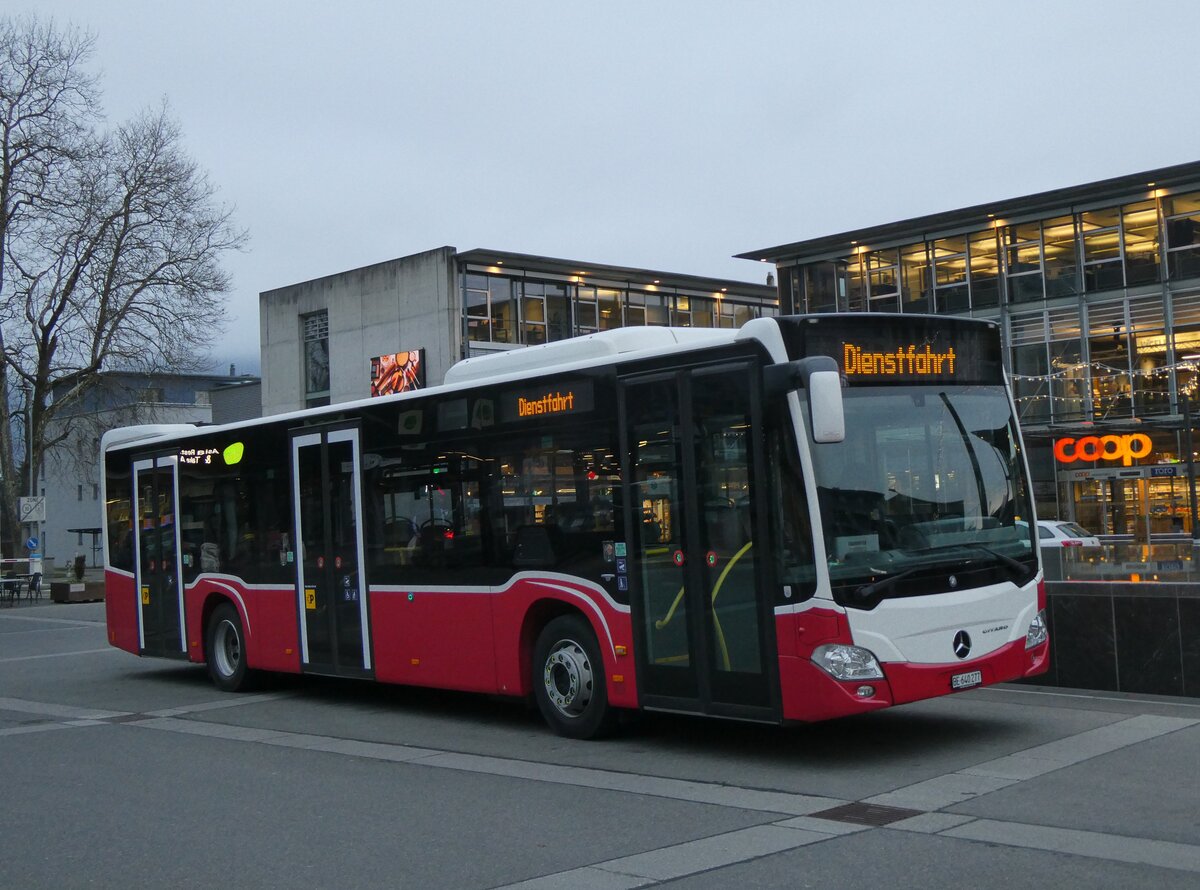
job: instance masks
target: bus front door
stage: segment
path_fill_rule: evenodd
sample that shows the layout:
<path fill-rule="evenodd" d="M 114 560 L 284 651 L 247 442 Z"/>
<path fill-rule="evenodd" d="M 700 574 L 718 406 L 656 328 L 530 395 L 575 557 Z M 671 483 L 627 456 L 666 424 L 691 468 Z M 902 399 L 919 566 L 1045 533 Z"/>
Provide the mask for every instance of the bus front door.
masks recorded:
<path fill-rule="evenodd" d="M 291 440 L 293 479 L 293 497 L 298 555 L 296 562 L 298 607 L 300 615 L 302 668 L 313 672 L 364 677 L 372 672 L 364 551 L 359 430 L 343 428 L 313 432 L 307 430 L 295 432 Z"/>
<path fill-rule="evenodd" d="M 172 455 L 134 461 L 134 514 L 137 518 L 135 574 L 135 585 L 139 598 L 139 647 L 142 655 L 186 657 L 183 629 L 185 625 L 179 524 L 176 515 L 177 491 L 177 459 Z"/>
<path fill-rule="evenodd" d="M 743 361 L 711 367 L 673 371 L 625 379 L 620 386 L 623 433 L 628 463 L 625 474 L 631 584 L 631 614 L 636 631 L 640 698 L 645 707 L 774 721 L 779 718 L 772 608 L 764 590 L 765 553 L 762 437 L 754 434 L 762 420 L 756 366 Z"/>

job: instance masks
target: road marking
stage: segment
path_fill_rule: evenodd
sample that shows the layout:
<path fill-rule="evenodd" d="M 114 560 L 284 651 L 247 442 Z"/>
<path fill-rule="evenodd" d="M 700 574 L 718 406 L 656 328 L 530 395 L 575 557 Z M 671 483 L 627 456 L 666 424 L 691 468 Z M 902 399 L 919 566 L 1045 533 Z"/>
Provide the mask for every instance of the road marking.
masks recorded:
<path fill-rule="evenodd" d="M 113 711 L 40 702 L 9 698 L 0 698 L 0 711 L 12 711 L 70 720 L 101 720 L 127 716 L 132 712 Z"/>
<path fill-rule="evenodd" d="M 294 697 L 299 693 L 291 692 L 282 692 L 278 693 L 265 693 L 254 695 L 231 695 L 227 698 L 189 705 L 144 712 L 147 717 L 173 717 L 193 713 L 205 712 Z"/>
<path fill-rule="evenodd" d="M 422 766 L 627 793 L 755 811 L 801 816 L 846 803 L 839 799 L 656 777 L 636 774 L 458 753 L 441 750 L 271 730 L 260 730 L 225 724 L 163 717 L 126 723 L 131 726 L 334 753 L 373 759 L 414 763 Z"/>
<path fill-rule="evenodd" d="M 1075 855 L 1089 858 L 1154 866 L 1200 873 L 1200 846 L 1079 830 L 979 819 L 940 833 L 944 836 Z"/>
<path fill-rule="evenodd" d="M 974 690 L 969 693 L 970 697 L 998 698 L 1008 694 L 1038 697 L 1052 697 L 1131 704 L 1151 705 L 1171 708 L 1200 709 L 1200 703 L 1194 703 L 1167 696 L 1153 697 L 1140 697 L 1135 693 L 1129 693 L 1125 697 L 1117 696 L 1092 695 L 1084 693 L 1070 693 L 1040 689 L 1020 688 L 1003 685 Z"/>
<path fill-rule="evenodd" d="M 747 810 L 803 816 L 847 802 L 839 799 L 785 792 L 762 791 L 755 789 L 580 767 L 563 766 L 504 758 L 446 752 L 438 752 L 421 761 L 421 765 L 589 788 L 596 790 L 616 791 Z"/>
<path fill-rule="evenodd" d="M 20 635 L 52 632 L 57 633 L 74 630 L 95 630 L 94 626 L 79 624 L 72 624 L 67 627 L 51 627 L 47 628 L 43 627 L 17 631 L 10 631 L 4 634 L 4 638 Z"/>
<path fill-rule="evenodd" d="M 0 615 L 0 620 L 7 620 L 42 623 L 57 623 L 88 626 L 95 627 L 102 627 L 106 624 L 104 620 L 97 620 L 43 617 L 19 615 L 6 612 Z"/>
<path fill-rule="evenodd" d="M 0 729 L 0 737 L 12 736 L 73 728 L 74 724 L 70 723 L 54 722 L 41 723 Z"/>
<path fill-rule="evenodd" d="M 1200 720 L 1140 715 L 1058 740 L 866 799 L 870 803 L 932 811 L 941 809 L 1005 787 L 1155 738 L 1197 725 Z"/>
<path fill-rule="evenodd" d="M 52 658 L 72 657 L 73 656 L 104 653 L 115 653 L 121 651 L 111 647 L 97 649 L 81 650 L 59 653 L 53 653 L 25 656 L 5 658 L 0 658 L 0 664 Z"/>

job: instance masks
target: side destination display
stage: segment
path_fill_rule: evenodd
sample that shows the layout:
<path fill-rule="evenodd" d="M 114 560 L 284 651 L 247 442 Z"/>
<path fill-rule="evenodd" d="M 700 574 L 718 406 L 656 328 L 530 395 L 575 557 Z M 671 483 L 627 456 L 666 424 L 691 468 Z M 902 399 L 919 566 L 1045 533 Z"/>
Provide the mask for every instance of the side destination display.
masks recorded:
<path fill-rule="evenodd" d="M 594 406 L 592 383 L 586 380 L 560 381 L 540 387 L 505 392 L 501 397 L 500 416 L 502 422 L 533 420 L 546 417 L 578 414 L 591 411 Z"/>

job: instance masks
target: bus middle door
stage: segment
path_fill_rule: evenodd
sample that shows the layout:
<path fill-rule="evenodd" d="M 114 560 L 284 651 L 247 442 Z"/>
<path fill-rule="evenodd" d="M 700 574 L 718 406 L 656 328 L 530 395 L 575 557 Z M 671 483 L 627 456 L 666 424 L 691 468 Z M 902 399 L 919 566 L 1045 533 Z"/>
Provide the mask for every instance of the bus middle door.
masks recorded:
<path fill-rule="evenodd" d="M 620 384 L 620 408 L 628 466 L 625 472 L 633 585 L 631 611 L 636 636 L 640 695 L 645 707 L 774 721 L 778 718 L 771 599 L 763 595 L 766 564 L 765 541 L 761 488 L 765 479 L 760 428 L 761 409 L 756 364 L 740 361 L 625 378 Z"/>

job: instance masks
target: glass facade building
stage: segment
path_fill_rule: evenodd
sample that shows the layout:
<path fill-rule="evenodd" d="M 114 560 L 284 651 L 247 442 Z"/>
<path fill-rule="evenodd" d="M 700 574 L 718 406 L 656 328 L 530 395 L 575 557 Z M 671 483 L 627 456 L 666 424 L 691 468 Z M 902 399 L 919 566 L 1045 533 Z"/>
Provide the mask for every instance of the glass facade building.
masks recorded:
<path fill-rule="evenodd" d="M 1034 474 L 1039 517 L 1073 519 L 1095 532 L 1140 538 L 1192 531 L 1190 426 L 1200 367 L 1200 161 L 741 254 L 777 266 L 783 312 L 912 312 L 972 316 L 1000 323 L 1008 368 Z"/>
<path fill-rule="evenodd" d="M 547 258 L 478 250 L 458 254 L 465 356 L 514 347 L 537 344 L 629 326 L 717 327 L 736 328 L 753 318 L 778 314 L 777 290 L 768 286 L 629 268 L 575 263 Z"/>

